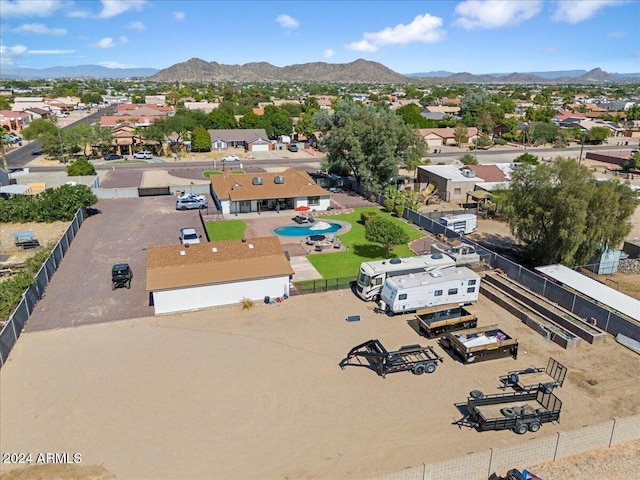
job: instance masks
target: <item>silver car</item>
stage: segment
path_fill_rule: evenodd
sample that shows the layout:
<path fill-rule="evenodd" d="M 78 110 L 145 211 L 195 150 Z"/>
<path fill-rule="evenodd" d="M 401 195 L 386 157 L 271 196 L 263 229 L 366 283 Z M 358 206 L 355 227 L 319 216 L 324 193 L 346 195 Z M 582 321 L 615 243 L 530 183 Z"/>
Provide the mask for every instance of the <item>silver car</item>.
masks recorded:
<path fill-rule="evenodd" d="M 178 210 L 199 209 L 203 209 L 208 207 L 208 202 L 206 198 L 196 197 L 189 197 L 187 198 L 178 198 L 176 201 L 176 209 Z"/>

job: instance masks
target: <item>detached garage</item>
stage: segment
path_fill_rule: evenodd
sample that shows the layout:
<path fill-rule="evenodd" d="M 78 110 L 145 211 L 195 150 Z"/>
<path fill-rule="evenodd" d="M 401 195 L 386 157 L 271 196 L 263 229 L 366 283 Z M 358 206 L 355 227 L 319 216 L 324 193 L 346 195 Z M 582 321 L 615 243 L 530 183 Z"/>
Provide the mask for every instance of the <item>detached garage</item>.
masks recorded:
<path fill-rule="evenodd" d="M 151 295 L 156 314 L 164 314 L 196 310 L 210 307 L 242 303 L 242 299 L 261 300 L 266 296 L 279 297 L 289 294 L 289 284 L 293 271 L 277 237 L 252 238 L 254 239 L 224 241 L 198 244 L 151 247 L 147 249 L 147 289 Z"/>

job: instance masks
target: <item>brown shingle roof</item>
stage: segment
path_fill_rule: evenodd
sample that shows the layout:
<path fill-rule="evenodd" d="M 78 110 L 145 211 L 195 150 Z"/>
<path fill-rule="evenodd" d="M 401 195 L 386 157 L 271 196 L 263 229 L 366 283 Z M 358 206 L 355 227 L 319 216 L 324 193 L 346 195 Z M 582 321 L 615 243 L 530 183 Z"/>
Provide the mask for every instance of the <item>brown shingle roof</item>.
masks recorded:
<path fill-rule="evenodd" d="M 317 185 L 307 173 L 288 169 L 283 172 L 276 173 L 270 172 L 255 174 L 234 174 L 228 171 L 221 175 L 214 175 L 210 177 L 213 191 L 220 200 L 226 200 L 230 199 L 234 201 L 249 200 L 287 198 L 309 196 L 327 196 L 331 193 Z M 254 177 L 262 177 L 262 185 L 253 185 L 252 181 Z M 276 176 L 284 176 L 284 183 L 276 184 L 274 180 Z"/>
<path fill-rule="evenodd" d="M 249 239 L 244 242 L 237 240 L 232 240 L 197 244 L 193 244 L 186 248 L 182 244 L 147 248 L 147 290 L 152 291 L 197 286 L 290 275 L 294 273 L 276 236 Z M 181 250 L 186 253 L 181 256 Z"/>
<path fill-rule="evenodd" d="M 471 165 L 463 168 L 460 170 L 466 169 L 470 169 L 475 172 L 476 176 L 481 178 L 485 182 L 503 182 L 507 180 L 507 179 L 503 172 L 500 168 L 495 165 Z"/>

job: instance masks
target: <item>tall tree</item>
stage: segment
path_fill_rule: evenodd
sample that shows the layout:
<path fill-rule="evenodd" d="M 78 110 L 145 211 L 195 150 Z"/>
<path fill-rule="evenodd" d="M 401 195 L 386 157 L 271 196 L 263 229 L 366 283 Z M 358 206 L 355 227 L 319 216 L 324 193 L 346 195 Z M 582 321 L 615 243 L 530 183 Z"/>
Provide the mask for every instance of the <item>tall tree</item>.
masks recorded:
<path fill-rule="evenodd" d="M 524 165 L 514 171 L 510 185 L 510 189 L 499 197 L 512 233 L 527 246 L 532 263 L 536 265 L 559 262 L 570 266 L 586 264 L 599 249 L 618 245 L 631 230 L 630 218 L 638 202 L 628 185 L 615 182 L 596 182 L 588 169 L 574 160 L 559 158 L 554 164 Z"/>
<path fill-rule="evenodd" d="M 399 166 L 406 163 L 412 166 L 416 158 L 422 158 L 428 151 L 425 140 L 419 136 L 394 113 L 372 106 L 368 106 L 348 100 L 337 102 L 334 114 L 330 115 L 325 111 L 318 112 L 314 117 L 314 122 L 324 134 L 319 147 L 326 152 L 328 164 L 343 163 L 348 165 L 357 183 L 369 189 L 381 190 L 387 185 L 390 178 L 397 175 Z"/>
<path fill-rule="evenodd" d="M 196 151 L 207 152 L 211 150 L 212 144 L 211 137 L 207 130 L 203 126 L 199 125 L 194 128 L 192 135 L 192 140 L 191 147 L 192 151 Z"/>
<path fill-rule="evenodd" d="M 365 224 L 365 238 L 369 241 L 381 244 L 385 251 L 385 257 L 389 258 L 390 251 L 394 246 L 406 243 L 410 240 L 407 234 L 398 223 L 380 215 L 374 215 L 367 220 Z"/>

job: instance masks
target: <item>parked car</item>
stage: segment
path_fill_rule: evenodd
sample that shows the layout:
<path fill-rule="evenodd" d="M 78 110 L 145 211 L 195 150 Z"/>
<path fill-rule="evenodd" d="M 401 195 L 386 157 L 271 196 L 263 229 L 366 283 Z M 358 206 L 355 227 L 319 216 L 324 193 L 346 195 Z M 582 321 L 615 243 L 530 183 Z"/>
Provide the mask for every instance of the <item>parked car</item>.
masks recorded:
<path fill-rule="evenodd" d="M 220 160 L 223 162 L 236 162 L 240 160 L 238 156 L 234 155 L 229 155 L 224 157 Z"/>
<path fill-rule="evenodd" d="M 298 146 L 293 144 L 291 145 L 289 145 L 288 149 L 290 150 L 288 151 L 294 152 L 298 152 Z"/>
<path fill-rule="evenodd" d="M 121 155 L 111 153 L 104 155 L 104 160 L 108 161 L 111 160 L 122 160 L 124 157 Z"/>
<path fill-rule="evenodd" d="M 154 157 L 153 156 L 152 152 L 148 151 L 140 151 L 133 154 L 133 156 L 134 159 L 151 159 Z"/>
<path fill-rule="evenodd" d="M 178 198 L 176 201 L 176 209 L 178 210 L 199 209 L 208 208 L 208 202 L 206 198 L 189 197 L 191 198 L 186 198 L 182 199 Z"/>
<path fill-rule="evenodd" d="M 13 143 L 17 143 L 22 141 L 22 137 L 21 137 L 18 135 L 11 133 L 8 134 L 9 140 Z"/>
<path fill-rule="evenodd" d="M 122 263 L 113 265 L 112 270 L 112 290 L 123 287 L 130 289 L 132 277 L 133 277 L 132 271 L 130 267 L 127 263 Z"/>
<path fill-rule="evenodd" d="M 197 199 L 201 199 L 206 201 L 206 196 L 201 194 L 183 192 L 182 194 L 177 197 L 178 200 Z"/>
<path fill-rule="evenodd" d="M 201 243 L 200 240 L 201 236 L 199 236 L 194 228 L 182 228 L 180 231 L 180 240 L 183 245 L 196 244 Z"/>

